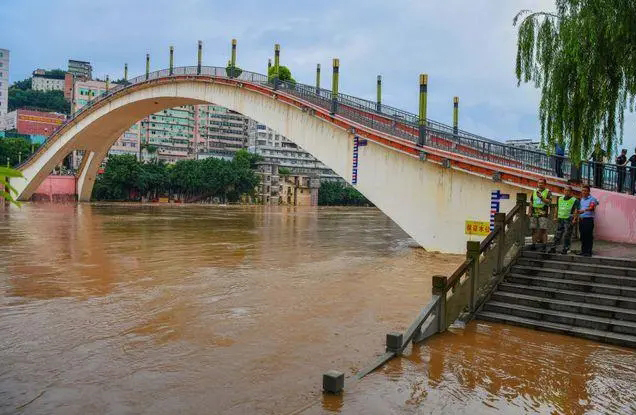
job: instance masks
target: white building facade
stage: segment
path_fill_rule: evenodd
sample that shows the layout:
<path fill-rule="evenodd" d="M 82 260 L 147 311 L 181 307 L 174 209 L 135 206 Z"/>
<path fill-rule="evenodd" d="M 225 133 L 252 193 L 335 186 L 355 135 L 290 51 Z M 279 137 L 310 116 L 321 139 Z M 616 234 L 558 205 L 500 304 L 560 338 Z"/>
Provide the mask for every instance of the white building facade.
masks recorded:
<path fill-rule="evenodd" d="M 266 162 L 275 163 L 281 168 L 289 169 L 292 174 L 297 175 L 304 175 L 317 177 L 321 180 L 342 180 L 337 174 L 317 159 L 290 140 L 262 124 L 255 121 L 250 121 L 248 133 L 248 151 L 261 156 Z"/>

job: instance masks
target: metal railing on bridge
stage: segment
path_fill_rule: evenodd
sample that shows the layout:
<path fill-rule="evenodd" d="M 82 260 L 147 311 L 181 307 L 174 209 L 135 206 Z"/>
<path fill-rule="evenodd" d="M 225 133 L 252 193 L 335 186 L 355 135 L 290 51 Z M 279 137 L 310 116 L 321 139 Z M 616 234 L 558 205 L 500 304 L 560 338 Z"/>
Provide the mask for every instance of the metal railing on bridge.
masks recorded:
<path fill-rule="evenodd" d="M 244 70 L 237 76 L 231 76 L 227 68 L 208 66 L 186 66 L 173 68 L 172 73 L 167 69 L 151 72 L 118 84 L 93 99 L 71 115 L 65 123 L 60 125 L 52 135 L 77 117 L 105 99 L 131 86 L 150 81 L 173 76 L 198 76 L 233 79 L 260 85 L 300 98 L 338 115 L 381 132 L 416 143 L 419 137 L 419 116 L 384 104 L 340 93 L 334 96 L 331 90 L 294 82 L 274 80 L 265 75 Z M 427 118 L 425 125 L 426 132 L 424 145 L 486 161 L 543 175 L 556 176 L 571 180 L 576 183 L 585 183 L 608 190 L 616 191 L 620 180 L 629 187 L 631 193 L 636 175 L 636 168 L 589 162 L 583 162 L 577 167 L 566 158 L 560 158 L 538 151 L 511 146 L 461 130 L 455 131 L 453 127 Z M 42 148 L 47 148 L 46 141 Z"/>

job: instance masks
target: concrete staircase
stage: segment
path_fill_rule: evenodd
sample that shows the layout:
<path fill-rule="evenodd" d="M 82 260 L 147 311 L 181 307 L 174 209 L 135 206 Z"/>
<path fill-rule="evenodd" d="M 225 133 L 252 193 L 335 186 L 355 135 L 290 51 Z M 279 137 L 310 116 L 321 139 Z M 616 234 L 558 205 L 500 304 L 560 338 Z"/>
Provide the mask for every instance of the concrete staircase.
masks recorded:
<path fill-rule="evenodd" d="M 542 330 L 562 333 L 599 341 L 636 348 L 636 260 L 601 257 L 584 257 L 569 255 L 548 254 L 524 250 L 489 300 L 477 314 L 477 319 L 507 323 Z"/>

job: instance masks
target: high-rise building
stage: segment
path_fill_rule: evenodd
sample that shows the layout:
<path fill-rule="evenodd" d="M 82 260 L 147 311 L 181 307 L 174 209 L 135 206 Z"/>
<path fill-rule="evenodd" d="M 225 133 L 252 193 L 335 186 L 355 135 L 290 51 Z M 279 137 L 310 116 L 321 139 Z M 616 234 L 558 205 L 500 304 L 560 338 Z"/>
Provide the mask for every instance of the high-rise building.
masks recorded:
<path fill-rule="evenodd" d="M 178 107 L 164 110 L 151 115 L 141 120 L 141 125 L 140 134 L 142 145 L 148 148 L 153 148 L 156 152 L 157 159 L 168 163 L 172 163 L 194 157 L 190 155 L 191 144 L 195 139 L 194 133 L 195 127 L 195 107 L 191 105 Z"/>
<path fill-rule="evenodd" d="M 92 80 L 92 67 L 90 62 L 74 60 L 68 59 L 68 72 L 75 76 L 77 78 L 81 80 Z"/>
<path fill-rule="evenodd" d="M 0 120 L 8 113 L 8 98 L 9 76 L 9 71 L 10 55 L 9 50 L 5 49 L 0 49 Z M 0 129 L 4 129 L 2 125 L 0 125 Z"/>
<path fill-rule="evenodd" d="M 220 106 L 210 105 L 199 105 L 196 114 L 196 126 L 195 135 L 199 138 L 193 141 L 194 145 L 193 153 L 197 154 L 197 158 L 206 158 L 210 157 L 221 158 L 228 160 L 232 159 L 237 151 L 247 147 L 249 118 Z"/>
<path fill-rule="evenodd" d="M 248 151 L 262 156 L 264 161 L 277 164 L 280 168 L 289 169 L 292 174 L 299 175 L 317 176 L 322 180 L 342 180 L 338 175 L 310 154 L 290 140 L 272 130 L 264 125 L 251 120 L 248 132 Z"/>

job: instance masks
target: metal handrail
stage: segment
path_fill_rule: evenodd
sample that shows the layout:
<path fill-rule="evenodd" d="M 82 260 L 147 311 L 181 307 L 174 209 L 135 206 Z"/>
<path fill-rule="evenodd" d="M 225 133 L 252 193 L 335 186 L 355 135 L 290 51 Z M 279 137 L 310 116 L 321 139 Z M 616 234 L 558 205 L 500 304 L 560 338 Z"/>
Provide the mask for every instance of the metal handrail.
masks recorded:
<path fill-rule="evenodd" d="M 548 175 L 555 171 L 558 156 L 551 156 L 543 152 L 515 147 L 494 141 L 462 130 L 455 132 L 451 126 L 427 118 L 425 146 L 435 147 L 498 164 L 514 167 L 544 175 Z M 197 66 L 173 67 L 172 75 L 167 68 L 135 77 L 124 83 L 118 84 L 89 101 L 86 105 L 76 111 L 62 124 L 58 126 L 41 147 L 19 166 L 26 164 L 41 151 L 47 148 L 52 137 L 68 125 L 76 118 L 96 105 L 121 91 L 139 84 L 159 79 L 180 76 L 228 78 L 260 85 L 271 89 L 297 96 L 323 108 L 332 110 L 333 99 L 332 91 L 300 83 L 275 80 L 274 82 L 265 75 L 253 72 L 243 71 L 236 77 L 228 76 L 227 67 L 202 66 L 199 74 Z M 380 131 L 417 143 L 418 139 L 419 119 L 417 115 L 387 105 L 341 93 L 338 93 L 337 100 L 336 114 Z M 622 170 L 616 165 L 583 162 L 577 171 L 567 158 L 562 158 L 563 177 L 578 180 L 583 183 L 593 184 L 608 190 L 616 190 Z M 627 176 L 636 173 L 636 169 L 627 166 Z"/>

